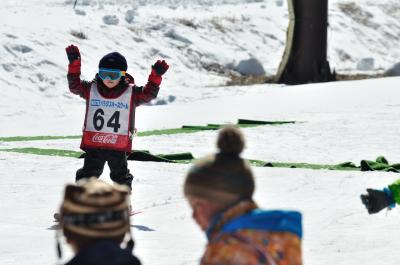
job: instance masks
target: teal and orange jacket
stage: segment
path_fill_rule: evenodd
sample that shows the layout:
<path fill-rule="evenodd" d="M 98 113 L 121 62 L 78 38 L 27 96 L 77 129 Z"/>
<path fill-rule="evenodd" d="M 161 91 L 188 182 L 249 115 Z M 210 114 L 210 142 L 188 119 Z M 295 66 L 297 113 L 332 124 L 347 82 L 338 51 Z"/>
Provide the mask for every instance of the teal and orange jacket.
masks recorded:
<path fill-rule="evenodd" d="M 208 243 L 200 265 L 260 265 L 264 264 L 287 265 L 302 265 L 301 244 L 302 232 L 301 213 L 294 211 L 283 211 L 275 210 L 269 211 L 261 210 L 252 200 L 244 200 L 215 216 L 207 231 Z"/>

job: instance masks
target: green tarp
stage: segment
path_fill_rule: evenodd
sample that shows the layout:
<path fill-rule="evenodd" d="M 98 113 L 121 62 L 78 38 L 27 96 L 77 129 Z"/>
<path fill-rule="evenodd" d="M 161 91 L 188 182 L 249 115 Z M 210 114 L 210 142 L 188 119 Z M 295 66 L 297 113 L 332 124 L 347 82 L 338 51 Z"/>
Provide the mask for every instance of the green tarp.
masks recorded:
<path fill-rule="evenodd" d="M 206 130 L 217 130 L 225 124 L 208 124 L 206 125 L 184 125 L 180 128 L 176 128 L 156 130 L 138 132 L 137 136 L 142 137 L 149 136 L 164 135 L 168 135 L 184 133 L 193 133 Z M 79 134 L 74 136 L 27 136 L 5 137 L 0 137 L 0 141 L 6 142 L 23 141 L 30 141 L 51 140 L 74 139 L 80 139 L 81 137 Z M 263 125 L 277 125 L 290 124 L 297 123 L 294 121 L 263 121 L 257 120 L 239 119 L 236 126 L 241 127 L 251 127 Z"/>
<path fill-rule="evenodd" d="M 374 161 L 368 160 L 361 160 L 360 166 L 356 166 L 353 162 L 345 162 L 333 165 L 325 164 L 297 163 L 270 162 L 259 160 L 248 160 L 251 165 L 258 167 L 298 168 L 309 169 L 341 170 L 362 171 L 379 171 L 400 173 L 400 163 L 394 164 L 390 164 L 382 155 Z M 128 156 L 128 160 L 157 162 L 178 163 L 191 163 L 196 158 L 189 152 L 170 154 L 153 154 L 146 150 L 135 150 Z M 30 154 L 52 156 L 84 158 L 85 153 L 77 151 L 54 149 L 48 149 L 34 148 L 28 147 L 30 148 L 22 148 L 0 149 L 0 151 L 7 152 L 13 152 Z"/>
<path fill-rule="evenodd" d="M 4 149 L 0 149 L 0 151 L 7 152 L 12 152 L 30 154 L 41 155 L 50 156 L 69 157 L 80 158 L 84 152 L 68 150 L 54 149 L 45 149 L 29 147 L 26 148 L 16 148 Z"/>
<path fill-rule="evenodd" d="M 362 160 L 360 164 L 361 170 L 362 171 L 378 171 L 393 172 L 400 173 L 400 163 L 392 164 L 390 164 L 386 158 L 382 156 L 380 156 L 374 161 L 366 160 Z"/>
<path fill-rule="evenodd" d="M 349 170 L 376 171 L 395 172 L 400 173 L 400 163 L 394 164 L 390 164 L 386 158 L 380 155 L 375 161 L 369 160 L 361 160 L 360 166 L 356 166 L 353 162 L 345 162 L 335 165 L 321 164 L 299 163 L 272 162 L 257 160 L 248 160 L 253 166 L 264 167 L 298 168 L 336 170 Z M 179 163 L 190 163 L 195 159 L 190 152 L 171 154 L 153 154 L 145 150 L 135 150 L 128 156 L 128 160 Z M 7 152 L 13 152 L 29 154 L 52 156 L 66 157 L 83 158 L 85 154 L 81 151 L 77 151 L 56 149 L 46 149 L 30 147 L 18 148 L 0 149 L 0 151 Z M 184 125 L 180 128 L 176 128 L 141 132 L 137 135 L 144 136 L 185 133 L 191 133 L 209 130 L 217 130 L 223 126 L 222 124 L 208 124 L 203 126 Z M 15 141 L 53 140 L 66 139 L 77 139 L 82 136 L 34 136 L 30 137 L 6 137 L 0 138 L 0 141 L 10 142 Z M 294 121 L 263 121 L 257 120 L 239 119 L 236 126 L 241 127 L 250 127 L 264 125 L 279 125 L 297 123 Z"/>

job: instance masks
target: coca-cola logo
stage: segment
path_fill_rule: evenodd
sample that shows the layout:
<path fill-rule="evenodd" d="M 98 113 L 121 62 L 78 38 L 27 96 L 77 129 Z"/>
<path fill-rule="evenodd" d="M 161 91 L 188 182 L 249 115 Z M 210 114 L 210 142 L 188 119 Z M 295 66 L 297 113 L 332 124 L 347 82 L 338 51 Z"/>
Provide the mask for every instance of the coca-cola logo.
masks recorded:
<path fill-rule="evenodd" d="M 118 135 L 106 134 L 96 133 L 92 138 L 92 142 L 102 143 L 107 144 L 116 144 L 118 139 Z"/>

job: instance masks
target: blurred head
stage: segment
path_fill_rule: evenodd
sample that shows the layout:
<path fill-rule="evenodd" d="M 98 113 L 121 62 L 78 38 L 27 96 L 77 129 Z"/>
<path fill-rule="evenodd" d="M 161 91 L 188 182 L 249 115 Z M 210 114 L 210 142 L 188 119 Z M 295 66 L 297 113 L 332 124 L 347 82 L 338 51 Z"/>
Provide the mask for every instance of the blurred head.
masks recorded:
<path fill-rule="evenodd" d="M 126 234 L 130 234 L 130 228 L 129 211 L 127 198 L 129 191 L 125 186 L 115 185 L 113 186 L 95 178 L 87 180 L 82 180 L 76 185 L 68 185 L 65 190 L 64 198 L 60 210 L 60 225 L 68 243 L 77 251 L 83 247 L 99 240 L 112 240 L 119 244 L 122 242 Z"/>
<path fill-rule="evenodd" d="M 107 88 L 111 89 L 117 86 L 121 80 L 125 78 L 125 74 L 127 70 L 127 62 L 124 56 L 117 52 L 113 52 L 106 55 L 100 60 L 99 65 L 99 69 L 98 76 L 102 79 L 103 83 Z"/>
<path fill-rule="evenodd" d="M 195 162 L 187 174 L 184 186 L 184 193 L 193 211 L 193 217 L 203 230 L 207 229 L 211 220 L 215 215 L 238 201 L 248 199 L 252 199 L 255 187 L 253 174 L 249 164 L 239 156 L 244 147 L 244 141 L 243 136 L 239 129 L 233 126 L 225 126 L 219 133 L 217 144 L 219 152 L 215 154 L 207 156 Z"/>

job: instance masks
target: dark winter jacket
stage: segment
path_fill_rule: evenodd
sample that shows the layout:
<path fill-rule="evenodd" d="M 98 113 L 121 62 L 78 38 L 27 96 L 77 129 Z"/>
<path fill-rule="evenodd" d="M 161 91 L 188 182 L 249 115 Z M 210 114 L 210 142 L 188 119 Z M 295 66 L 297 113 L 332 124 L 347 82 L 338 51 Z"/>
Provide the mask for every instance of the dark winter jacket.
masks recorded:
<path fill-rule="evenodd" d="M 114 242 L 110 241 L 101 241 L 97 243 L 86 247 L 79 251 L 76 256 L 64 265 L 141 265 L 140 261 L 133 255 L 128 251 L 120 248 L 120 246 Z"/>
<path fill-rule="evenodd" d="M 95 79 L 91 81 L 80 80 L 80 74 L 68 74 L 67 76 L 69 87 L 69 89 L 72 93 L 80 96 L 86 100 L 89 98 L 90 90 L 92 84 L 95 82 L 101 95 L 106 98 L 115 98 L 119 96 L 128 88 L 129 84 L 134 84 L 134 92 L 132 100 L 133 105 L 132 110 L 131 119 L 131 126 L 130 130 L 132 134 L 134 130 L 134 116 L 135 107 L 140 106 L 141 104 L 149 102 L 153 99 L 157 97 L 159 90 L 159 86 L 149 81 L 144 87 L 136 86 L 134 83 L 134 79 L 130 74 L 126 73 L 125 79 L 120 82 L 117 86 L 111 89 L 105 87 L 101 79 L 96 75 Z M 88 101 L 85 102 L 88 104 Z"/>

